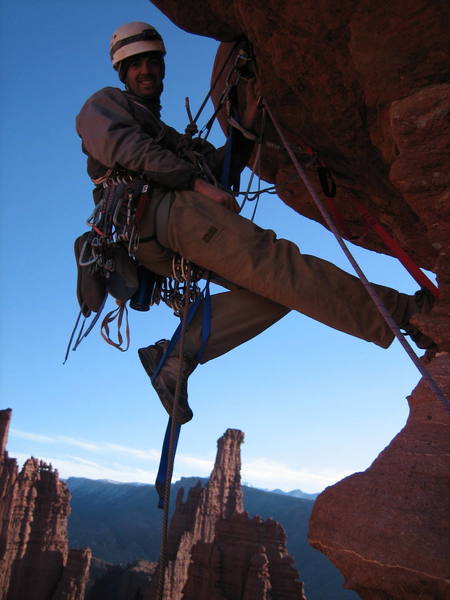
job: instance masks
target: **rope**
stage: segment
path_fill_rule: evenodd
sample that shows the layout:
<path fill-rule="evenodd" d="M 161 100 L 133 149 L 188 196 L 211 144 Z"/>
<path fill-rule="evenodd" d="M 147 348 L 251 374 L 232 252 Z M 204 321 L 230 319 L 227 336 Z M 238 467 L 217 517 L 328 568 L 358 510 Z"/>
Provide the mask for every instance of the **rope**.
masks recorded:
<path fill-rule="evenodd" d="M 178 404 L 180 395 L 183 377 L 183 358 L 186 332 L 189 309 L 189 297 L 191 273 L 189 268 L 186 277 L 185 296 L 179 347 L 179 368 L 177 378 L 170 425 L 168 459 L 164 495 L 163 518 L 162 525 L 160 551 L 158 587 L 157 600 L 163 600 L 164 590 L 165 574 L 167 563 L 168 529 L 170 494 L 171 483 L 173 471 L 176 445 L 180 426 L 176 423 L 174 418 Z"/>
<path fill-rule="evenodd" d="M 253 221 L 259 201 L 260 196 L 262 192 L 260 188 L 260 178 L 258 175 L 258 190 L 255 192 L 251 192 L 250 189 L 255 175 L 256 169 L 260 172 L 260 164 L 261 152 L 265 127 L 265 111 L 263 107 L 263 113 L 261 121 L 261 128 L 257 140 L 257 148 L 251 170 L 251 175 L 248 182 L 247 190 L 245 191 L 243 200 L 240 208 L 241 212 L 247 201 L 251 201 L 256 200 L 256 205 L 253 212 L 252 221 Z M 249 195 L 252 194 L 252 197 Z"/>
<path fill-rule="evenodd" d="M 412 361 L 419 371 L 436 397 L 442 404 L 445 409 L 450 412 L 450 403 L 443 392 L 430 373 L 422 363 L 404 336 L 367 278 L 348 248 L 330 216 L 313 187 L 306 174 L 296 157 L 273 114 L 266 100 L 264 99 L 264 105 L 271 120 L 298 174 L 302 180 L 307 190 L 330 230 L 334 235 L 337 241 L 380 313 L 395 336 L 399 341 Z"/>
<path fill-rule="evenodd" d="M 225 69 L 235 50 L 240 42 L 238 39 L 235 43 L 231 49 L 220 71 L 212 84 L 210 89 L 205 97 L 192 122 L 196 123 L 208 101 L 210 97 Z"/>

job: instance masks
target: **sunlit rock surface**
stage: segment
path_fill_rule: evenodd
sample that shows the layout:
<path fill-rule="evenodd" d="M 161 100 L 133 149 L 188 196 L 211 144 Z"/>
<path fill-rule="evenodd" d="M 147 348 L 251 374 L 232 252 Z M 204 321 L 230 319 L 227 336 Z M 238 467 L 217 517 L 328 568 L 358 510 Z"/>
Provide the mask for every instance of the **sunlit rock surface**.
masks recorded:
<path fill-rule="evenodd" d="M 183 502 L 183 488 L 178 493 L 175 511 L 170 525 L 168 560 L 165 579 L 164 600 L 226 600 L 230 598 L 241 598 L 245 600 L 270 600 L 275 597 L 284 600 L 303 600 L 303 585 L 287 551 L 285 533 L 281 525 L 272 519 L 263 520 L 258 517 L 252 519 L 244 512 L 240 479 L 240 446 L 245 436 L 240 430 L 228 429 L 218 441 L 218 450 L 214 467 L 207 485 L 203 489 L 200 483 L 189 491 L 187 499 Z M 155 600 L 158 572 L 152 582 L 153 587 L 144 600 Z"/>
<path fill-rule="evenodd" d="M 65 483 L 60 480 L 57 472 L 50 466 L 35 458 L 28 459 L 19 473 L 16 459 L 9 457 L 6 449 L 11 410 L 0 410 L 0 600 L 79 600 L 83 598 L 88 577 L 91 554 L 90 549 L 68 550 L 67 521 L 69 511 L 69 493 Z"/>

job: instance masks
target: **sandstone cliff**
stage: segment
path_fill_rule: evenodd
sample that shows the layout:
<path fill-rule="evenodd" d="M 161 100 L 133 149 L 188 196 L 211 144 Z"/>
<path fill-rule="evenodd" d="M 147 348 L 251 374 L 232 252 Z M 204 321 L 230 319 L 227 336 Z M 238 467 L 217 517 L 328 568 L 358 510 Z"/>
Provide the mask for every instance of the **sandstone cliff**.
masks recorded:
<path fill-rule="evenodd" d="M 16 460 L 7 456 L 6 445 L 11 414 L 11 409 L 0 410 L 0 600 L 79 600 L 83 597 L 88 575 L 91 555 L 90 550 L 69 550 L 67 539 L 67 520 L 69 512 L 69 493 L 64 482 L 60 481 L 58 474 L 52 467 L 37 459 L 29 458 L 19 473 Z"/>
<path fill-rule="evenodd" d="M 448 414 L 438 402 L 433 402 L 425 383 L 420 383 L 409 399 L 411 414 L 405 427 L 379 456 L 366 472 L 354 474 L 324 491 L 316 501 L 311 519 L 309 535 L 310 543 L 329 557 L 345 576 L 346 586 L 355 590 L 365 600 L 373 600 L 379 598 L 409 600 L 434 600 L 450 598 L 450 503 L 449 484 L 450 426 Z M 450 395 L 450 375 L 445 355 L 435 359 L 431 366 L 433 375 L 446 392 Z"/>
<path fill-rule="evenodd" d="M 355 200 L 367 207 L 420 266 L 433 270 L 438 276 L 440 300 L 429 315 L 415 316 L 415 323 L 438 344 L 440 352 L 428 368 L 449 397 L 450 347 L 450 253 L 448 148 L 450 136 L 448 109 L 450 97 L 449 75 L 450 57 L 449 3 L 442 0 L 394 0 L 388 3 L 365 0 L 320 1 L 266 0 L 206 0 L 200 4 L 192 0 L 152 0 L 171 20 L 190 32 L 230 42 L 245 36 L 252 44 L 257 62 L 261 90 L 282 127 L 295 139 L 300 139 L 314 149 L 331 170 L 338 185 L 337 205 L 344 216 L 353 241 L 369 249 L 389 253 L 372 232 L 368 231 L 351 202 Z M 346 578 L 346 584 L 367 599 L 437 598 L 450 596 L 448 572 L 443 564 L 450 557 L 449 502 L 449 412 L 444 410 L 425 383 L 421 382 L 409 400 L 411 413 L 406 426 L 364 474 L 358 474 L 328 489 L 317 501 L 311 523 L 310 540 L 336 563 Z M 260 171 L 264 178 L 277 184 L 279 196 L 295 210 L 322 223 L 321 218 L 295 174 L 284 152 L 273 147 L 264 149 Z M 320 188 L 313 172 L 310 178 Z"/>
<path fill-rule="evenodd" d="M 278 523 L 270 519 L 264 521 L 258 517 L 251 519 L 243 511 L 242 492 L 240 484 L 240 446 L 243 440 L 243 433 L 229 428 L 218 442 L 218 451 L 215 464 L 208 484 L 203 489 L 200 483 L 189 491 L 187 500 L 183 502 L 183 489 L 179 491 L 170 528 L 169 561 L 166 572 L 164 596 L 165 600 L 225 600 L 229 598 L 241 598 L 245 600 L 268 600 L 272 598 L 283 600 L 302 600 L 303 596 L 303 586 L 294 567 L 292 558 L 287 554 L 285 532 Z M 156 576 L 153 589 L 146 598 L 155 598 Z"/>

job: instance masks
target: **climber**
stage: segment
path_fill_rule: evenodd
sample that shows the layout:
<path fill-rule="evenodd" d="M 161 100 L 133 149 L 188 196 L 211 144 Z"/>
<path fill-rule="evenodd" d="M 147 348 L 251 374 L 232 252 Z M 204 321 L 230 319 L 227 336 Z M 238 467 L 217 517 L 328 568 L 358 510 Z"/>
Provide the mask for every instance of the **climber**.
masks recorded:
<path fill-rule="evenodd" d="M 172 255 L 178 254 L 218 276 L 227 290 L 212 296 L 211 334 L 202 356 L 197 356 L 201 341 L 202 311 L 198 311 L 187 330 L 183 357 L 173 350 L 152 383 L 165 409 L 171 414 L 179 361 L 182 360 L 182 391 L 174 419 L 182 424 L 193 418 L 187 395 L 187 379 L 196 366 L 219 356 L 259 334 L 293 309 L 341 331 L 385 347 L 391 344 L 393 336 L 358 279 L 325 260 L 301 253 L 294 243 L 276 237 L 273 231 L 262 229 L 238 214 L 238 205 L 229 191 L 205 179 L 205 169 L 218 179 L 225 152 L 198 138 L 187 142 L 193 153 L 185 152 L 186 138 L 160 120 L 160 99 L 165 71 L 165 47 L 161 35 L 150 25 L 134 21 L 114 31 L 110 47 L 112 64 L 125 86 L 125 91 L 112 87 L 103 88 L 88 99 L 77 118 L 77 130 L 88 158 L 88 173 L 95 184 L 94 197 L 97 203 L 105 188 L 102 184 L 115 173 L 137 175 L 145 179 L 151 188 L 151 200 L 139 225 L 140 243 L 135 255 L 139 263 L 157 275 L 170 276 Z M 410 316 L 431 309 L 431 296 L 421 293 L 411 296 L 380 285 L 374 285 L 376 290 L 398 325 L 413 334 L 419 347 L 426 347 L 431 343 L 409 325 Z M 166 339 L 139 350 L 141 361 L 150 379 L 169 343 Z M 241 135 L 238 151 L 233 155 L 231 173 L 235 180 L 249 158 L 253 146 Z M 239 116 L 244 128 L 251 129 L 256 110 L 250 108 Z"/>

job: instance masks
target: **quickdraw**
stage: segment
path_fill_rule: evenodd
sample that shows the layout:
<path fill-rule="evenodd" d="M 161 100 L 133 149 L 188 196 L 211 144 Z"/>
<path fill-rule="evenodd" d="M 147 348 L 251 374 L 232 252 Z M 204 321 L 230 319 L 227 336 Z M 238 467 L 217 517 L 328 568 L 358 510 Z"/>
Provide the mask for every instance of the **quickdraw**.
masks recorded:
<path fill-rule="evenodd" d="M 97 241 L 91 244 L 95 248 L 101 249 L 115 243 L 127 243 L 129 256 L 133 259 L 139 246 L 139 237 L 137 230 L 140 221 L 145 211 L 148 201 L 149 183 L 128 173 L 119 172 L 110 175 L 103 182 L 104 191 L 103 196 L 88 219 L 87 224 L 98 236 Z"/>
<path fill-rule="evenodd" d="M 172 260 L 172 278 L 166 278 L 163 280 L 160 292 L 160 297 L 163 302 L 173 310 L 176 316 L 181 317 L 186 301 L 190 304 L 194 303 L 202 293 L 197 281 L 204 277 L 204 272 L 198 267 L 183 257 L 175 255 Z"/>

